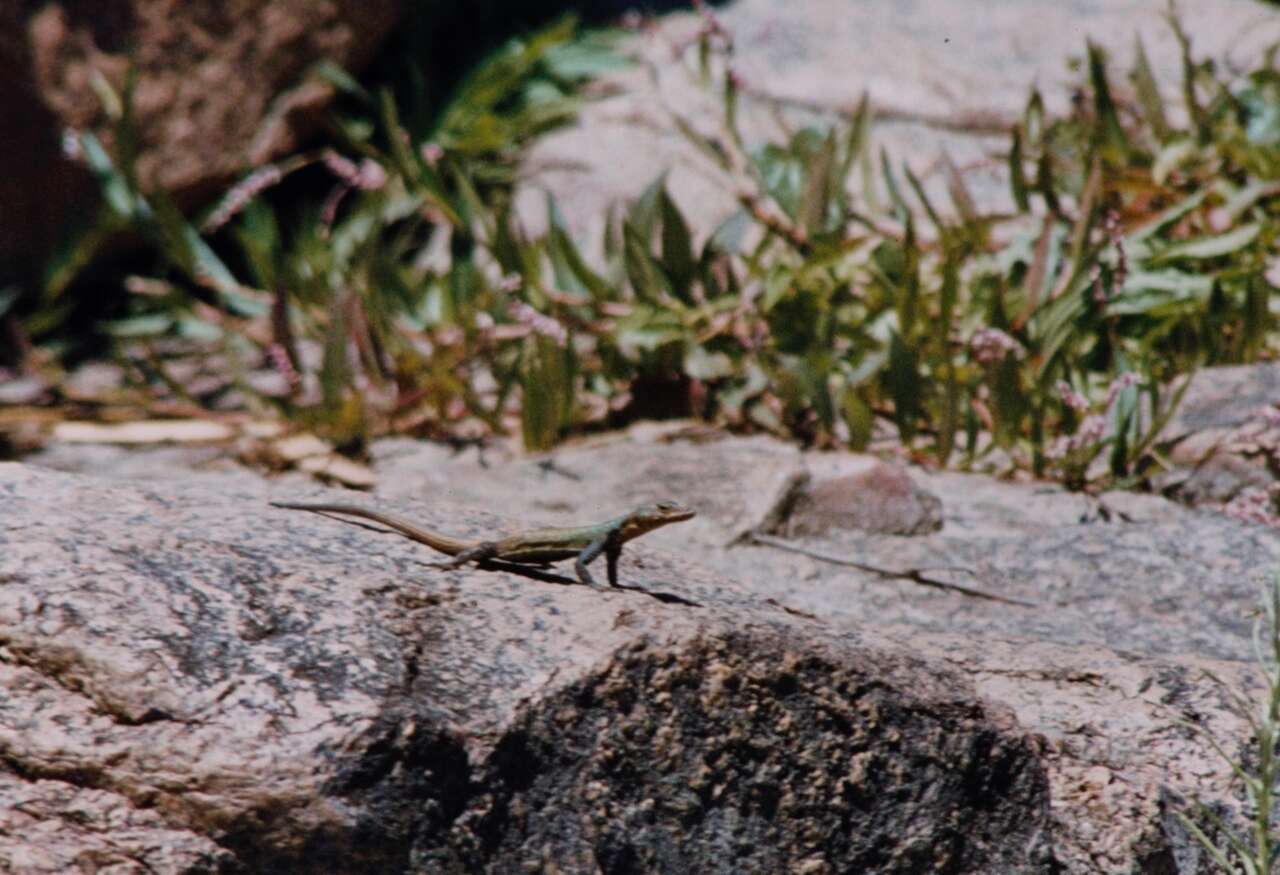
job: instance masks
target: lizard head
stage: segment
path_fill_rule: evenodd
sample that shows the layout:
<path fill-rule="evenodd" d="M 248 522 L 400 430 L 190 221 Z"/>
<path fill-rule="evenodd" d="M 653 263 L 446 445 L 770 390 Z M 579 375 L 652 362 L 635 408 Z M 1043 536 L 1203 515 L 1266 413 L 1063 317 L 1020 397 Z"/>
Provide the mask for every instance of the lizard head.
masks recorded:
<path fill-rule="evenodd" d="M 628 514 L 623 526 L 623 539 L 630 539 L 665 525 L 690 519 L 695 516 L 695 511 L 675 501 L 669 500 L 663 500 L 643 506 Z"/>

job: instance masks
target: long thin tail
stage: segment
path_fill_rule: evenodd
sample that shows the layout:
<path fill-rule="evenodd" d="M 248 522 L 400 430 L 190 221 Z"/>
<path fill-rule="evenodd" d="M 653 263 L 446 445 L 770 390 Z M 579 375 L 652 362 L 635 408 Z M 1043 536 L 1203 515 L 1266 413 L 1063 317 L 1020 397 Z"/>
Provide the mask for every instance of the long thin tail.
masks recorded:
<path fill-rule="evenodd" d="M 475 547 L 476 543 L 451 538 L 419 527 L 401 518 L 388 514 L 350 505 L 271 502 L 274 507 L 309 511 L 319 513 L 328 513 L 341 514 L 363 518 L 382 524 L 413 540 L 426 545 L 446 555 L 455 556 Z"/>

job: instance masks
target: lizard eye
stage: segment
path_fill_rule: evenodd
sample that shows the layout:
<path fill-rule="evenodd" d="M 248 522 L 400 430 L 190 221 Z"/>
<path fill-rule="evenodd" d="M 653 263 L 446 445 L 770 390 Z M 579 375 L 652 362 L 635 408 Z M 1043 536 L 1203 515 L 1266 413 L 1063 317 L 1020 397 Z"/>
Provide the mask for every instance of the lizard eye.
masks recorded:
<path fill-rule="evenodd" d="M 673 510 L 677 508 L 677 505 L 674 501 L 664 500 L 657 502 L 656 506 L 662 510 Z"/>

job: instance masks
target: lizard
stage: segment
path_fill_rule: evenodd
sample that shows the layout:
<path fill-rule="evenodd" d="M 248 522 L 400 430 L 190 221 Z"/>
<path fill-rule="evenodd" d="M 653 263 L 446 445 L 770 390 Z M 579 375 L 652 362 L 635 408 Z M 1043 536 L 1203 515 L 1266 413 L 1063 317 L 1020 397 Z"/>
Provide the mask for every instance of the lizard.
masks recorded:
<path fill-rule="evenodd" d="M 494 540 L 469 541 L 453 538 L 418 526 L 394 515 L 346 504 L 271 502 L 272 506 L 321 513 L 334 513 L 363 518 L 382 524 L 409 538 L 453 558 L 445 567 L 456 568 L 471 562 L 481 563 L 492 559 L 523 565 L 544 566 L 574 558 L 577 576 L 585 585 L 598 586 L 586 567 L 602 554 L 606 556 L 609 585 L 617 587 L 617 565 L 624 543 L 662 526 L 691 519 L 696 512 L 674 501 L 663 500 L 637 508 L 629 513 L 596 524 L 577 527 L 534 529 Z"/>

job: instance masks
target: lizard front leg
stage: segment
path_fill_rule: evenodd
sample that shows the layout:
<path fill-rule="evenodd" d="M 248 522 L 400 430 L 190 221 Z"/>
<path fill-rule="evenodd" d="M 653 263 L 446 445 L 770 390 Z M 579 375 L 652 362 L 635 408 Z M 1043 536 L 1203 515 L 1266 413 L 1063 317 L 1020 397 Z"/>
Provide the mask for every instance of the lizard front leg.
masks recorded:
<path fill-rule="evenodd" d="M 615 587 L 619 587 L 617 576 L 618 564 L 622 549 L 620 544 L 609 544 L 606 548 L 606 555 L 608 574 L 608 578 L 610 586 Z"/>
<path fill-rule="evenodd" d="M 575 570 L 581 582 L 594 587 L 598 587 L 587 568 L 588 564 L 592 562 L 609 547 L 611 540 L 609 536 L 605 536 L 589 543 L 578 555 L 575 560 Z M 610 578 L 612 584 L 614 575 L 611 565 Z"/>

